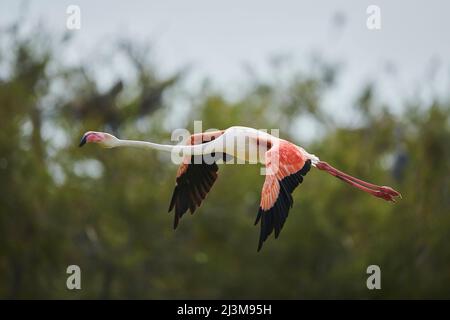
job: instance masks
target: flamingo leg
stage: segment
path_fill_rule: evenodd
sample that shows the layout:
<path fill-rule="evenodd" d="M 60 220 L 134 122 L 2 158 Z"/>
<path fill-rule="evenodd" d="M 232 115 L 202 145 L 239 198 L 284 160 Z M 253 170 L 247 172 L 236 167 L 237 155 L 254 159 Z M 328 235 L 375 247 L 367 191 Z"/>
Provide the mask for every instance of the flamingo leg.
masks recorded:
<path fill-rule="evenodd" d="M 383 199 L 389 201 L 395 202 L 395 197 L 401 197 L 400 193 L 390 187 L 384 186 L 379 186 L 359 179 L 345 173 L 333 167 L 326 162 L 320 161 L 315 165 L 319 170 L 323 170 L 347 183 L 359 189 L 372 195 Z"/>

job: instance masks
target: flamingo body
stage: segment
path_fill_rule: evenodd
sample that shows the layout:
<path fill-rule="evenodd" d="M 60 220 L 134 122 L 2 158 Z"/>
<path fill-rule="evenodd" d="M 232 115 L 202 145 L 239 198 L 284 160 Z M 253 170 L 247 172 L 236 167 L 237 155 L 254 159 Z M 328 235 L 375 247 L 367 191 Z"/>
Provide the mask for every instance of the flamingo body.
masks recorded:
<path fill-rule="evenodd" d="M 255 225 L 260 222 L 260 233 L 258 247 L 258 252 L 266 240 L 274 231 L 276 239 L 282 230 L 290 209 L 293 205 L 292 191 L 301 183 L 311 167 L 315 167 L 328 173 L 351 185 L 376 197 L 389 201 L 393 201 L 401 194 L 390 187 L 375 185 L 353 177 L 336 169 L 316 156 L 308 153 L 302 148 L 290 142 L 252 128 L 235 126 L 224 130 L 207 132 L 191 135 L 184 145 L 164 145 L 143 141 L 121 140 L 107 133 L 89 131 L 82 138 L 80 146 L 88 142 L 97 143 L 107 148 L 122 147 L 126 146 L 159 150 L 169 152 L 183 152 L 182 161 L 177 172 L 175 186 L 169 206 L 169 212 L 174 211 L 174 229 L 178 226 L 180 218 L 189 210 L 192 214 L 200 206 L 217 179 L 218 175 L 218 163 L 226 162 L 233 158 L 241 162 L 260 163 L 264 165 L 266 170 L 265 181 L 262 188 L 260 204 L 256 219 Z"/>

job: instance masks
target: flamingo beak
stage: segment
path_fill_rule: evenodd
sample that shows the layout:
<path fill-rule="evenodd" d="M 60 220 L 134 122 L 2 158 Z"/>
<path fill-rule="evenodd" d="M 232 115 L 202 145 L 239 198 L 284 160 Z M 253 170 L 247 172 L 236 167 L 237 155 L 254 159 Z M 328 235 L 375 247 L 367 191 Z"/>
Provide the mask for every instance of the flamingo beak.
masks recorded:
<path fill-rule="evenodd" d="M 82 147 L 85 143 L 86 145 L 87 139 L 87 134 L 85 134 L 81 139 L 79 146 L 80 147 Z"/>

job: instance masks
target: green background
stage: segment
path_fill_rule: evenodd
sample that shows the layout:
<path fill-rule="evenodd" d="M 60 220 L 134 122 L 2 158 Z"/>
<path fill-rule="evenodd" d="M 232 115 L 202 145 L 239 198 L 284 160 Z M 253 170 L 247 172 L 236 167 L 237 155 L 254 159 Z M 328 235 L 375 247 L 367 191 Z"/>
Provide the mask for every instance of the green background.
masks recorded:
<path fill-rule="evenodd" d="M 149 52 L 136 43 L 111 43 L 111 56 L 119 55 L 129 63 L 133 71 L 128 79 L 113 79 L 111 87 L 100 86 L 95 63 L 88 60 L 75 66 L 62 63 L 62 54 L 70 42 L 70 36 L 58 37 L 39 29 L 26 33 L 16 25 L 1 31 L 0 64 L 6 71 L 0 80 L 0 298 L 130 298 L 158 299 L 189 298 L 450 298 L 450 100 L 437 97 L 427 104 L 410 97 L 402 97 L 401 111 L 378 101 L 376 84 L 369 82 L 356 96 L 350 116 L 358 120 L 351 126 L 344 126 L 336 120 L 342 111 L 324 108 L 323 96 L 339 84 L 339 67 L 319 59 L 303 70 L 293 70 L 281 80 L 274 75 L 273 80 L 254 78 L 248 80 L 237 97 L 231 99 L 207 80 L 200 92 L 190 93 L 183 85 L 186 70 L 172 75 L 161 75 Z M 219 177 L 207 199 L 193 216 L 184 215 L 176 232 L 172 228 L 173 215 L 167 213 L 177 167 L 170 162 L 170 155 L 152 151 L 128 149 L 106 150 L 90 145 L 80 149 L 77 142 L 86 130 L 113 132 L 120 137 L 169 143 L 172 130 L 179 127 L 193 130 L 193 120 L 202 120 L 204 129 L 240 125 L 258 128 L 279 128 L 281 137 L 292 141 L 344 171 L 378 184 L 390 185 L 402 193 L 403 199 L 394 205 L 367 195 L 318 170 L 312 170 L 294 194 L 295 203 L 279 239 L 269 238 L 260 253 L 256 252 L 259 226 L 253 226 L 264 178 L 256 165 L 221 165 Z M 82 272 L 82 290 L 69 291 L 66 287 L 66 267 L 72 264 L 80 265 Z M 373 264 L 380 265 L 382 290 L 368 290 L 366 268 Z M 304 122 L 313 123 L 314 139 L 303 139 L 297 130 Z M 172 104 L 174 95 L 186 103 Z"/>

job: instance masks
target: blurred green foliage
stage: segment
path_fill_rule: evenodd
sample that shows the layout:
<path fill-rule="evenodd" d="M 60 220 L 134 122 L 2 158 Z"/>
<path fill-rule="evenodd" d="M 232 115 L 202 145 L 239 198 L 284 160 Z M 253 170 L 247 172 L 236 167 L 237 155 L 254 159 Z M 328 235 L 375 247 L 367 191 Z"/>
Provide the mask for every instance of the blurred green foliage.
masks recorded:
<path fill-rule="evenodd" d="M 5 71 L 0 79 L 0 292 L 1 298 L 289 298 L 450 298 L 450 110 L 448 102 L 437 100 L 430 106 L 405 103 L 402 114 L 394 116 L 389 106 L 378 105 L 372 86 L 363 89 L 353 111 L 361 120 L 358 126 L 350 128 L 337 125 L 332 111 L 323 109 L 322 97 L 337 81 L 335 67 L 324 64 L 310 72 L 297 73 L 282 82 L 271 83 L 255 79 L 239 98 L 229 101 L 222 93 L 207 86 L 191 100 L 189 110 L 179 110 L 168 104 L 166 98 L 181 90 L 182 72 L 164 78 L 146 55 L 131 43 L 119 43 L 117 51 L 134 66 L 134 80 L 115 79 L 110 88 L 102 89 L 92 72 L 94 65 L 65 66 L 58 55 L 70 42 L 65 36 L 60 42 L 39 33 L 23 34 L 15 27 L 1 33 L 0 67 Z M 168 118 L 192 130 L 194 120 L 203 120 L 204 129 L 243 125 L 258 128 L 281 128 L 281 137 L 305 144 L 295 133 L 300 119 L 312 120 L 323 132 L 304 147 L 343 170 L 377 183 L 393 186 L 403 194 L 403 199 L 394 205 L 369 196 L 313 169 L 294 194 L 295 204 L 279 239 L 269 238 L 260 254 L 255 251 L 260 227 L 253 226 L 264 177 L 259 174 L 259 166 L 220 166 L 218 180 L 202 206 L 193 216 L 184 216 L 176 233 L 172 228 L 172 216 L 167 210 L 174 184 L 176 168 L 168 155 L 149 151 L 126 149 L 104 150 L 91 145 L 79 150 L 76 143 L 86 130 L 111 131 L 122 137 L 167 142 L 174 127 L 165 125 Z M 82 272 L 82 290 L 69 291 L 66 287 L 66 267 L 71 264 L 80 265 Z M 382 290 L 369 291 L 366 287 L 366 267 L 372 264 L 380 265 L 382 273 Z M 181 120 L 176 114 L 187 114 Z"/>

